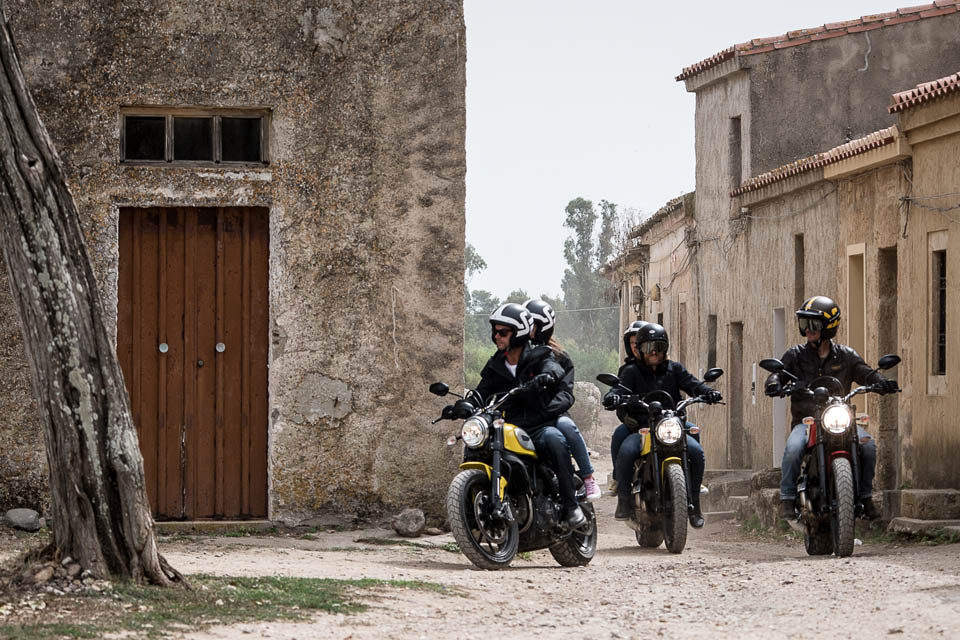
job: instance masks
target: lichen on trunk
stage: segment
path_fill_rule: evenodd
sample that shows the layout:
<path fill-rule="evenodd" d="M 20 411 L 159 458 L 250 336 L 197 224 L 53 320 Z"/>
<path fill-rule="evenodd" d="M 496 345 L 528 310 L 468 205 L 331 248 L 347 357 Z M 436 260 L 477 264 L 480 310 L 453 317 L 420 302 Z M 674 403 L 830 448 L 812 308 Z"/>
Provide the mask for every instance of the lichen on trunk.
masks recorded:
<path fill-rule="evenodd" d="M 103 322 L 104 315 L 81 231 L 78 212 L 64 177 L 62 166 L 28 90 L 18 60 L 3 5 L 0 0 L 0 66 L 0 240 L 21 322 L 33 383 L 42 415 L 50 476 L 54 545 L 61 556 L 70 556 L 96 576 L 134 578 L 166 586 L 184 579 L 159 556 L 144 478 L 143 463 L 118 360 Z"/>

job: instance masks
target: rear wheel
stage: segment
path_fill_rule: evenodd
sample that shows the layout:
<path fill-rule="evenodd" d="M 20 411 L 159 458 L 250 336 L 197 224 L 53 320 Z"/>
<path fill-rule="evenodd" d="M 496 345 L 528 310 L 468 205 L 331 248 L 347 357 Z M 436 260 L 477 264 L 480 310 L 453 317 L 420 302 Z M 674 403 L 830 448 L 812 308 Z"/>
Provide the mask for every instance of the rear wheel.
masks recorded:
<path fill-rule="evenodd" d="M 485 471 L 478 469 L 469 469 L 460 472 L 451 483 L 447 498 L 447 512 L 453 535 L 464 555 L 474 564 L 480 568 L 494 570 L 508 567 L 518 550 L 519 534 L 516 521 L 508 522 L 491 514 L 492 502 L 490 498 L 491 482 Z"/>
<path fill-rule="evenodd" d="M 849 459 L 837 457 L 832 462 L 832 477 L 831 497 L 836 505 L 836 513 L 831 516 L 831 525 L 834 550 L 837 556 L 846 557 L 852 555 L 854 544 L 854 525 L 855 521 L 854 500 L 854 490 L 852 469 Z"/>
<path fill-rule="evenodd" d="M 670 552 L 678 554 L 684 550 L 687 534 L 687 494 L 685 477 L 682 466 L 678 464 L 670 464 L 666 469 L 664 486 L 665 496 L 670 506 L 670 511 L 664 515 L 664 540 L 667 548 Z"/>
<path fill-rule="evenodd" d="M 553 557 L 560 565 L 569 567 L 584 566 L 590 562 L 596 553 L 597 545 L 597 533 L 596 518 L 593 506 L 587 503 L 579 503 L 587 519 L 586 523 L 572 532 L 570 536 L 553 546 L 549 550 Z"/>

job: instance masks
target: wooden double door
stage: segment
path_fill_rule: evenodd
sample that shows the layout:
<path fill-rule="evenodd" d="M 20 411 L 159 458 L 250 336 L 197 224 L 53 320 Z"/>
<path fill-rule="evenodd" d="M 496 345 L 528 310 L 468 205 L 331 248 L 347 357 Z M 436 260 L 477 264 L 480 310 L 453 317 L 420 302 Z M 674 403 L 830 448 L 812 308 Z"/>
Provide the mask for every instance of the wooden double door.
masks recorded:
<path fill-rule="evenodd" d="M 155 517 L 159 519 L 258 518 L 267 517 L 267 376 L 269 301 L 268 297 L 269 211 L 261 208 L 122 208 L 119 221 L 118 354 L 139 435 L 148 492 Z"/>

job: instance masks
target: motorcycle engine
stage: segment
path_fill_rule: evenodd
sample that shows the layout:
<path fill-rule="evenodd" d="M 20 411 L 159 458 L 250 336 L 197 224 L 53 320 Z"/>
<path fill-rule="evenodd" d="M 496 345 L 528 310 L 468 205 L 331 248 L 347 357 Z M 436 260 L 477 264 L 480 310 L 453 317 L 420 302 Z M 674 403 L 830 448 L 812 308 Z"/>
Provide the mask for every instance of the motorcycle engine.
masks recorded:
<path fill-rule="evenodd" d="M 539 494 L 534 497 L 534 506 L 536 513 L 535 526 L 539 533 L 546 534 L 552 531 L 558 526 L 560 517 L 560 505 L 550 498 L 542 494 Z"/>

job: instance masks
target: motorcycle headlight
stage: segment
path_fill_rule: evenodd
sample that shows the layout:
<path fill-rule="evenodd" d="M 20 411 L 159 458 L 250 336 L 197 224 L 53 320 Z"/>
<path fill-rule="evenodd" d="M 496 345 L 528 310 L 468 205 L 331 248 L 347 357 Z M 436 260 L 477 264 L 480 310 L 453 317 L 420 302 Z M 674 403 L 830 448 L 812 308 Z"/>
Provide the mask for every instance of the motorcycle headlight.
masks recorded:
<path fill-rule="evenodd" d="M 466 420 L 462 426 L 461 435 L 463 441 L 466 446 L 472 448 L 477 448 L 483 445 L 487 439 L 489 427 L 483 418 L 478 416 Z"/>
<path fill-rule="evenodd" d="M 822 424 L 827 431 L 833 434 L 842 434 L 848 429 L 851 423 L 852 419 L 850 412 L 845 406 L 839 405 L 835 405 L 827 408 L 822 415 Z"/>
<path fill-rule="evenodd" d="M 656 431 L 656 435 L 658 439 L 665 444 L 670 445 L 674 444 L 679 441 L 683 434 L 683 426 L 680 420 L 675 417 L 670 417 L 662 420 L 657 424 Z"/>

